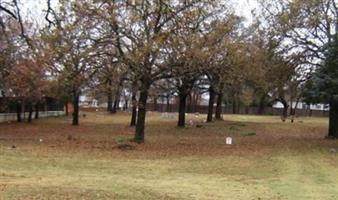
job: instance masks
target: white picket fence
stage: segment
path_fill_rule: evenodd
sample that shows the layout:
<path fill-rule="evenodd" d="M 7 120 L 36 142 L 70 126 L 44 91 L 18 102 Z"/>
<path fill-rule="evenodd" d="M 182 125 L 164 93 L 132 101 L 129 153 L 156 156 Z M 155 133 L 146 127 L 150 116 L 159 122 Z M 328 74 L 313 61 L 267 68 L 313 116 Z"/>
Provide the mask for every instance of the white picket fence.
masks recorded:
<path fill-rule="evenodd" d="M 39 114 L 39 118 L 41 118 L 52 117 L 65 115 L 65 112 L 63 111 L 40 111 Z M 4 122 L 13 121 L 17 120 L 17 113 L 0 113 L 0 122 Z M 29 114 L 28 112 L 24 112 L 26 113 L 21 113 L 22 120 L 23 119 L 27 119 Z M 35 115 L 35 112 L 33 112 L 33 119 Z"/>

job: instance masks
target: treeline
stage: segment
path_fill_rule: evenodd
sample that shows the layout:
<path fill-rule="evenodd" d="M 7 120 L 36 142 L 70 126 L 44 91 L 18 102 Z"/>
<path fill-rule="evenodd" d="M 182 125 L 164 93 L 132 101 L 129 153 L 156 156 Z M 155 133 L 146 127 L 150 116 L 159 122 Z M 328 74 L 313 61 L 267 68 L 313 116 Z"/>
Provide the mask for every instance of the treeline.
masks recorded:
<path fill-rule="evenodd" d="M 243 17 L 236 15 L 231 3 L 226 1 L 195 0 L 187 1 L 106 1 L 80 0 L 76 1 L 56 0 L 56 4 L 46 0 L 45 25 L 41 27 L 21 15 L 21 9 L 25 6 L 16 2 L 0 2 L 0 54 L 0 86 L 4 96 L 16 98 L 18 103 L 23 101 L 36 106 L 44 96 L 57 98 L 65 102 L 72 102 L 74 110 L 72 125 L 79 125 L 79 99 L 82 94 L 90 95 L 96 98 L 104 96 L 108 103 L 107 111 L 115 112 L 121 98 L 132 101 L 133 108 L 131 123 L 135 128 L 135 141 L 140 143 L 144 142 L 146 110 L 147 101 L 151 98 L 167 97 L 177 96 L 179 100 L 179 117 L 177 126 L 185 127 L 185 113 L 187 109 L 187 101 L 197 101 L 201 94 L 209 95 L 208 123 L 221 118 L 221 106 L 226 100 L 231 102 L 235 111 L 240 105 L 256 105 L 260 108 L 258 113 L 263 113 L 264 107 L 278 100 L 284 105 L 283 119 L 295 113 L 295 108 L 288 102 L 326 102 L 330 104 L 330 125 L 329 136 L 336 137 L 338 132 L 337 68 L 337 3 L 331 0 L 301 1 L 265 1 L 260 3 L 260 9 L 256 10 L 253 23 L 245 27 Z M 217 105 L 214 113 L 214 104 Z"/>

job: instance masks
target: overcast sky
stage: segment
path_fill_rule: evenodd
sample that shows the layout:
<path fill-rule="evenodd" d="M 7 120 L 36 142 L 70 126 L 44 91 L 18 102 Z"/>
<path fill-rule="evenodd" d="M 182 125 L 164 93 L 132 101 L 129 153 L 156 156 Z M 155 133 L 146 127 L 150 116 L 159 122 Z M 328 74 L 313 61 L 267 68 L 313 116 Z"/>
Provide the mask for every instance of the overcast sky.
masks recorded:
<path fill-rule="evenodd" d="M 46 0 L 19 0 L 20 4 L 21 2 L 21 7 L 22 11 L 25 16 L 30 16 L 39 24 L 40 24 L 45 21 L 44 20 L 44 15 L 43 10 L 46 10 L 47 6 Z M 256 9 L 257 5 L 256 0 L 231 0 L 235 7 L 236 13 L 246 18 L 247 19 L 246 24 L 248 24 L 252 21 L 252 17 L 251 12 L 255 7 Z M 52 6 L 54 1 L 55 4 L 55 1 L 51 0 Z"/>
<path fill-rule="evenodd" d="M 235 9 L 238 15 L 244 16 L 247 20 L 247 23 L 251 23 L 252 21 L 252 16 L 251 11 L 259 6 L 258 5 L 256 1 L 257 0 L 232 0 L 235 6 Z"/>

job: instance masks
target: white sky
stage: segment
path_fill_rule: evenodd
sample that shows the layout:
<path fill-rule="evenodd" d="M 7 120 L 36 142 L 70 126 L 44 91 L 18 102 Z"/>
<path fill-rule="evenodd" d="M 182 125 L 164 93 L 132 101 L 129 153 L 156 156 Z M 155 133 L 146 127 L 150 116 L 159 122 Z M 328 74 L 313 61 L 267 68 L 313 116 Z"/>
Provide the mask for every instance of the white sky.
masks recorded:
<path fill-rule="evenodd" d="M 44 22 L 44 17 L 45 13 L 42 11 L 47 9 L 47 5 L 46 0 L 19 0 L 21 7 L 22 12 L 25 16 L 29 16 L 34 19 L 33 20 L 37 22 L 37 24 L 40 24 Z M 237 14 L 246 18 L 246 24 L 250 24 L 252 22 L 252 18 L 251 11 L 256 8 L 257 8 L 257 4 L 256 0 L 230 0 L 233 4 L 235 8 L 235 10 Z M 53 7 L 53 1 L 55 4 L 55 1 L 51 0 L 52 5 Z"/>
<path fill-rule="evenodd" d="M 258 4 L 256 0 L 232 0 L 233 4 L 235 5 L 235 9 L 238 16 L 239 15 L 245 17 L 247 21 L 245 22 L 248 24 L 250 24 L 251 23 L 253 19 L 252 18 L 252 13 L 251 13 L 254 9 L 258 8 Z"/>

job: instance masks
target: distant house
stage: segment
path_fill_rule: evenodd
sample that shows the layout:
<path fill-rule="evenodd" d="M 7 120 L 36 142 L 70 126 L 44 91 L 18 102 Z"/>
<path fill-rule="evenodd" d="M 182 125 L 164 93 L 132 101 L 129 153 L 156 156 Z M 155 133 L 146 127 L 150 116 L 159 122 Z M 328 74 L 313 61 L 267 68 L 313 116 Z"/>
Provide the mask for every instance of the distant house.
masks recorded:
<path fill-rule="evenodd" d="M 321 104 L 323 103 L 315 104 L 311 104 L 309 105 L 303 102 L 299 102 L 297 106 L 297 109 L 310 110 L 327 111 L 329 110 L 329 105 L 327 104 Z M 283 108 L 283 104 L 280 102 L 276 102 L 273 106 L 273 108 Z M 292 107 L 294 108 L 296 104 L 296 102 L 292 102 Z M 289 101 L 289 105 L 291 106 L 291 104 Z"/>
<path fill-rule="evenodd" d="M 81 95 L 79 104 L 81 107 L 88 108 L 97 108 L 98 106 L 98 100 L 94 99 L 95 98 L 90 98 L 86 96 L 82 96 Z"/>

